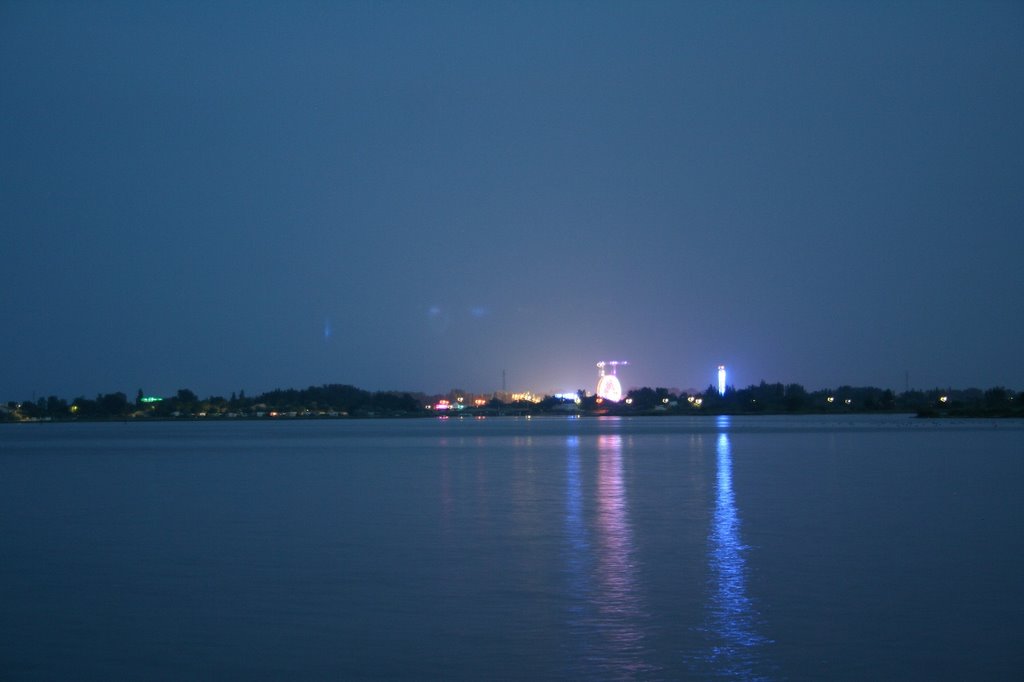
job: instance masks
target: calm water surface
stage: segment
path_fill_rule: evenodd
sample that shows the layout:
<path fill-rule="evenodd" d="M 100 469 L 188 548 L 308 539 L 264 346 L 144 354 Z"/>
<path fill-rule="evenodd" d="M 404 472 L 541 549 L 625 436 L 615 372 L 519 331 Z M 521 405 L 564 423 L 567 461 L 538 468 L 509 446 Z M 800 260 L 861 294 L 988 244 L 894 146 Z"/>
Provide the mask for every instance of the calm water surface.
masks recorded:
<path fill-rule="evenodd" d="M 7 680 L 506 679 L 1020 679 L 1024 671 L 1024 426 L 1020 421 L 925 421 L 902 417 L 539 419 L 12 425 L 0 427 L 0 678 Z"/>

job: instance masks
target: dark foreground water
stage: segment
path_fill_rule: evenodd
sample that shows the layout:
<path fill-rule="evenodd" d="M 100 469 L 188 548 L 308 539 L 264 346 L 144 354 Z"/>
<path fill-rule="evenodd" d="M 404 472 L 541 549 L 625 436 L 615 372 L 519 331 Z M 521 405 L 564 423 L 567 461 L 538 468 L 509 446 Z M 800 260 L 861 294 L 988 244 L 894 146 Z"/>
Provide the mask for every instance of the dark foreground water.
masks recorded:
<path fill-rule="evenodd" d="M 290 422 L 13 425 L 0 428 L 0 680 L 573 679 L 1021 679 L 1024 672 L 1024 424 L 1018 421 L 929 422 L 907 418 L 708 418 Z"/>

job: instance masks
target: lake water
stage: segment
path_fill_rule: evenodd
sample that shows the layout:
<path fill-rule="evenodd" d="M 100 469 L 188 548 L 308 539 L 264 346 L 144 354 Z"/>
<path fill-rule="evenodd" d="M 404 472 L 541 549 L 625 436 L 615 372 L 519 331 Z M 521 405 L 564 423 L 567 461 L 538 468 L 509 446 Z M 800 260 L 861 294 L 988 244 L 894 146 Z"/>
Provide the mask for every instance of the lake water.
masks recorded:
<path fill-rule="evenodd" d="M 1018 421 L 931 421 L 888 417 L 820 417 L 334 421 L 8 425 L 0 428 L 0 678 L 5 680 L 566 679 L 1022 679 L 1024 664 L 1024 423 Z"/>

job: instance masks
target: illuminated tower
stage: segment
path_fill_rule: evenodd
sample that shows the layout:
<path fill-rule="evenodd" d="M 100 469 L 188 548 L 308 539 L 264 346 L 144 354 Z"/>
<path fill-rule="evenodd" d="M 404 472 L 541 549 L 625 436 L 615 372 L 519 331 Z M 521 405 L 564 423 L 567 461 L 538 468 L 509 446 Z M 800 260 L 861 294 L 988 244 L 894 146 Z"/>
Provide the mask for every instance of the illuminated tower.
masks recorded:
<path fill-rule="evenodd" d="M 726 388 L 726 369 L 724 365 L 718 365 L 717 375 L 718 391 L 720 395 L 724 396 Z"/>
<path fill-rule="evenodd" d="M 629 364 L 624 361 L 602 361 L 595 364 L 599 370 L 599 380 L 597 385 L 596 394 L 603 399 L 613 402 L 618 402 L 622 397 L 622 392 L 621 385 L 616 375 L 617 370 L 617 366 Z"/>

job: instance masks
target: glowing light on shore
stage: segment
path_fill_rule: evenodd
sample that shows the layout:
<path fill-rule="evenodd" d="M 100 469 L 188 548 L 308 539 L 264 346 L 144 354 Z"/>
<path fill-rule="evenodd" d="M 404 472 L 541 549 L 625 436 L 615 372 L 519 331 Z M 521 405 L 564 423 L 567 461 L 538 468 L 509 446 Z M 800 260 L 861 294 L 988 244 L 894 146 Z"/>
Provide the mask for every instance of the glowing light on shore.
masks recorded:
<path fill-rule="evenodd" d="M 618 365 L 627 365 L 628 363 L 624 361 L 602 361 L 595 364 L 599 370 L 599 379 L 596 391 L 596 395 L 603 399 L 613 402 L 619 402 L 622 398 L 623 394 L 621 385 L 616 375 Z"/>
<path fill-rule="evenodd" d="M 724 396 L 726 388 L 726 369 L 724 365 L 719 365 L 717 371 L 718 391 L 720 395 Z"/>
<path fill-rule="evenodd" d="M 622 391 L 620 382 L 615 375 L 605 375 L 600 378 L 596 391 L 597 395 L 612 402 L 618 402 L 622 396 Z"/>

